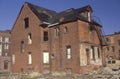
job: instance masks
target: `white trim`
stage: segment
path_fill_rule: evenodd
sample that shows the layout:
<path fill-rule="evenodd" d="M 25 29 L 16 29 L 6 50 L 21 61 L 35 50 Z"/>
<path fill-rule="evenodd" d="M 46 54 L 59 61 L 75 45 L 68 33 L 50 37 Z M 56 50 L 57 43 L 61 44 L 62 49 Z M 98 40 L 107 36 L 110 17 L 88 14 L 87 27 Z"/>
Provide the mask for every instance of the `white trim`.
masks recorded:
<path fill-rule="evenodd" d="M 48 25 L 48 27 L 55 26 L 53 25 L 58 25 L 60 23 L 56 23 Z"/>
<path fill-rule="evenodd" d="M 46 22 L 42 22 L 46 24 L 52 24 L 47 22 Z"/>

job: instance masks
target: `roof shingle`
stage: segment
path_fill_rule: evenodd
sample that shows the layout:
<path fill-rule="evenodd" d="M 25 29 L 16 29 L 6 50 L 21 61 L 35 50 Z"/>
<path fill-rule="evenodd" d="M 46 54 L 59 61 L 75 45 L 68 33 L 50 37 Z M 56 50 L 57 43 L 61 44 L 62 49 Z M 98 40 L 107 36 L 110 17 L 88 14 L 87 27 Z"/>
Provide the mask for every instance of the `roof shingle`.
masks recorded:
<path fill-rule="evenodd" d="M 26 2 L 30 8 L 36 15 L 43 23 L 43 25 L 47 25 L 48 27 L 49 24 L 62 23 L 72 21 L 79 19 L 84 21 L 88 21 L 89 20 L 80 13 L 84 12 L 92 12 L 92 7 L 91 9 L 90 5 L 88 5 L 84 7 L 76 9 L 72 8 L 58 13 L 54 11 L 43 8 L 30 3 Z"/>

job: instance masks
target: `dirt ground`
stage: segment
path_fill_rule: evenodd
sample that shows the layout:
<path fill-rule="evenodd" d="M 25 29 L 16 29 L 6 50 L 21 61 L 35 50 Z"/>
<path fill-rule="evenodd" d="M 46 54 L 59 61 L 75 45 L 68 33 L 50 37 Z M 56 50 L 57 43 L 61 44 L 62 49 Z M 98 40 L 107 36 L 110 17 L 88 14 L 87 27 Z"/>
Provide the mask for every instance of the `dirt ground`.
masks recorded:
<path fill-rule="evenodd" d="M 51 74 L 45 74 L 43 75 L 44 74 L 35 73 L 35 72 L 28 75 L 16 74 L 9 74 L 5 75 L 1 74 L 0 77 L 0 79 L 120 79 L 120 67 L 103 67 L 105 68 L 101 68 L 92 72 L 83 74 L 71 74 L 59 73 L 55 72 Z"/>

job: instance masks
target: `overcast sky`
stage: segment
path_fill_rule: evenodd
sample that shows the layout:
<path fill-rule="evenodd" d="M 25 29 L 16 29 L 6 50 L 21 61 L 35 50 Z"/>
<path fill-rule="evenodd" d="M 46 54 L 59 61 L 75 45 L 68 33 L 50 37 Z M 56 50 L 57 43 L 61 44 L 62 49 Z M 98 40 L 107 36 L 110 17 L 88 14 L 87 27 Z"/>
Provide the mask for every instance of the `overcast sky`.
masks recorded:
<path fill-rule="evenodd" d="M 0 30 L 12 29 L 10 28 L 12 28 L 20 10 L 22 6 L 25 2 L 29 2 L 48 9 L 53 10 L 57 12 L 60 12 L 70 8 L 79 8 L 87 5 L 91 5 L 92 9 L 93 9 L 93 13 L 92 15 L 96 21 L 100 23 L 103 27 L 103 30 L 105 34 L 109 34 L 120 31 L 120 0 L 0 0 Z"/>

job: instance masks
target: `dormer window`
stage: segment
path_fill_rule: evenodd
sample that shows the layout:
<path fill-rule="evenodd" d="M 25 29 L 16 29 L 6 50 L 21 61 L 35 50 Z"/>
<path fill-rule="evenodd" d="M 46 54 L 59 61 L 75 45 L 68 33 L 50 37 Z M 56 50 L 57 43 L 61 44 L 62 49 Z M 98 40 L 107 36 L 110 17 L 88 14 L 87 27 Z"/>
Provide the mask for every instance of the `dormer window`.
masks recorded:
<path fill-rule="evenodd" d="M 29 27 L 29 18 L 26 18 L 24 19 L 25 29 Z"/>
<path fill-rule="evenodd" d="M 87 11 L 82 12 L 80 14 L 80 18 L 82 16 L 84 20 L 86 20 L 90 22 L 91 20 L 91 12 Z"/>
<path fill-rule="evenodd" d="M 89 12 L 87 12 L 88 16 L 88 20 L 90 23 L 91 19 L 91 13 Z"/>

